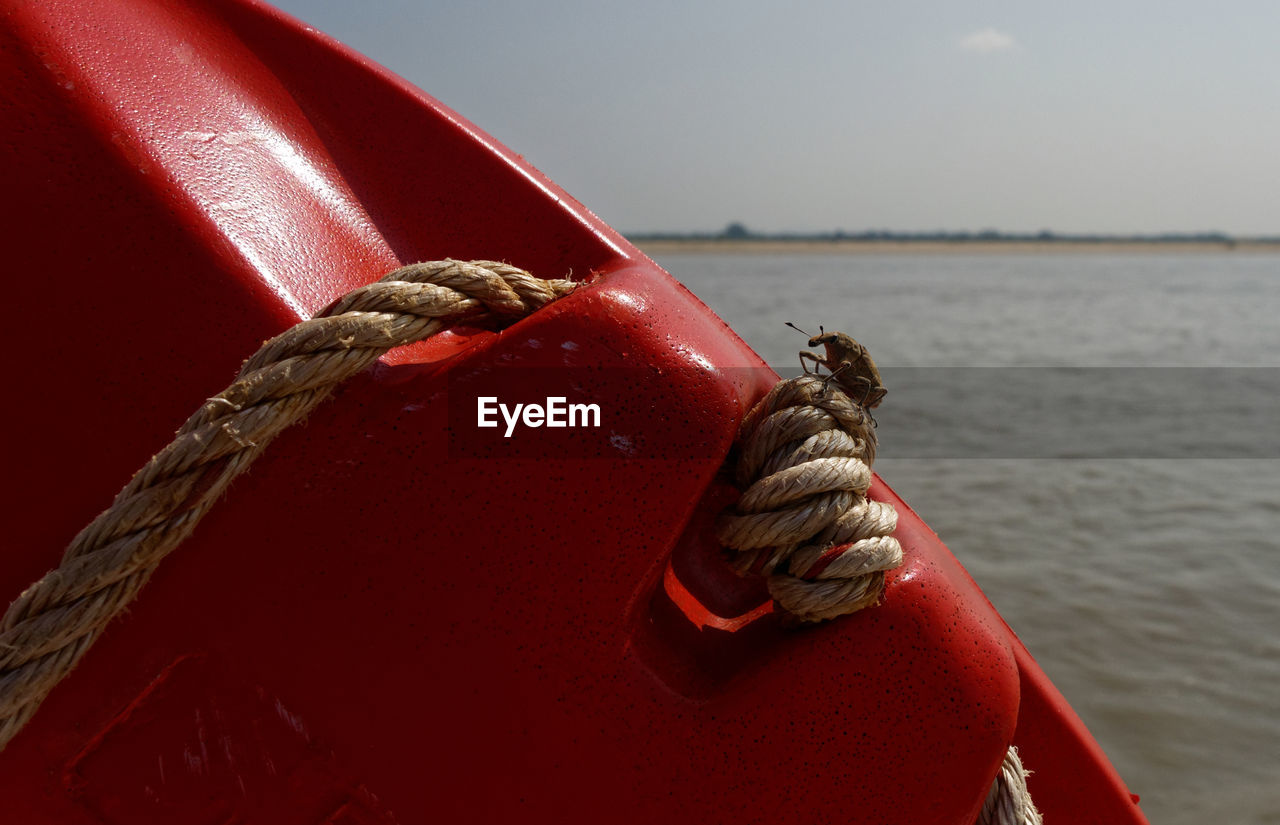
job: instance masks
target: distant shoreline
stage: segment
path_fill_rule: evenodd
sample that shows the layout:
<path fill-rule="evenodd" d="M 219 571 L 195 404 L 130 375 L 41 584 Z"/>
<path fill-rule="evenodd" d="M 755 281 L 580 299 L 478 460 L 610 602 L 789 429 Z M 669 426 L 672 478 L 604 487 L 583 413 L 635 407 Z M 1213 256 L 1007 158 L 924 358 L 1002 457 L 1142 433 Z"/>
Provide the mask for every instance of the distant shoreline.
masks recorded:
<path fill-rule="evenodd" d="M 955 241 L 903 240 L 722 239 L 718 238 L 682 239 L 639 239 L 631 241 L 648 255 L 683 254 L 960 254 L 987 255 L 1010 254 L 1217 254 L 1280 254 L 1280 241 L 1226 241 L 1076 240 L 1041 241 L 959 240 Z"/>

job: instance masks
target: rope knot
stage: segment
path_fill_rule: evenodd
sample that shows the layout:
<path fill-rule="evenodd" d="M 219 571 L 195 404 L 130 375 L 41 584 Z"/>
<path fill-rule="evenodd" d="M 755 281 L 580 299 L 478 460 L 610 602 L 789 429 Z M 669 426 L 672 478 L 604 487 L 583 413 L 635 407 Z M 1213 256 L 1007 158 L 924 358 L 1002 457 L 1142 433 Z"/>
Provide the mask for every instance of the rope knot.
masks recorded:
<path fill-rule="evenodd" d="M 877 442 L 869 413 L 834 385 L 810 374 L 780 382 L 745 416 L 739 431 L 740 454 L 736 481 L 746 490 L 731 512 L 723 514 L 717 526 L 718 540 L 735 553 L 729 563 L 742 575 L 766 575 L 770 593 L 783 611 L 801 622 L 817 622 L 854 612 L 877 602 L 883 592 L 885 572 L 902 564 L 902 549 L 892 534 L 898 521 L 893 505 L 866 499 Z"/>

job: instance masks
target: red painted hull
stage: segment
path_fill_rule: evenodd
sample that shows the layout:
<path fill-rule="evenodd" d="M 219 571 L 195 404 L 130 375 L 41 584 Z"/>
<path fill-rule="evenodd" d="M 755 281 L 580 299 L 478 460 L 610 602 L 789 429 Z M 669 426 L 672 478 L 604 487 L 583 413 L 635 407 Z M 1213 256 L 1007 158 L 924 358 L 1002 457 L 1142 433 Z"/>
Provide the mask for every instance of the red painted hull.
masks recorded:
<path fill-rule="evenodd" d="M 288 17 L 254 2 L 3 2 L 5 241 L 14 340 L 35 346 L 19 360 L 11 464 L 22 483 L 3 503 L 15 536 L 0 565 L 0 592 L 10 599 L 57 562 L 62 548 L 205 397 L 222 388 L 261 341 L 403 262 L 451 257 L 507 260 L 543 276 L 593 276 L 590 286 L 500 334 L 464 329 L 391 356 L 274 444 L 160 572 L 0 757 L 5 821 L 28 823 L 300 823 L 567 821 L 970 823 L 1010 742 L 1032 770 L 1031 792 L 1051 822 L 1146 822 L 1083 725 L 939 539 L 879 480 L 871 495 L 897 502 L 906 557 L 878 608 L 802 633 L 781 630 L 759 589 L 725 573 L 709 525 L 734 493 L 718 475 L 741 415 L 776 377 L 728 328 L 668 275 L 521 159 L 421 92 Z M 606 426 L 541 439 L 481 440 L 459 398 L 493 385 L 518 398 L 544 395 L 562 380 L 601 404 Z"/>

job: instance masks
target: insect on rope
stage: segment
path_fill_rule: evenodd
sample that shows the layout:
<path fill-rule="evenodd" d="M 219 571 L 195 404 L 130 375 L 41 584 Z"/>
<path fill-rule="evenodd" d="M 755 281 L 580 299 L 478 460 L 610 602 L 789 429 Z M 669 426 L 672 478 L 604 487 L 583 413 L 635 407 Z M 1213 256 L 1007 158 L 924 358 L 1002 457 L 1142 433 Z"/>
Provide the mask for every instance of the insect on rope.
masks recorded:
<path fill-rule="evenodd" d="M 828 385 L 833 379 L 850 393 L 851 398 L 861 397 L 860 406 L 869 410 L 879 405 L 887 393 L 877 368 L 867 349 L 847 334 L 838 332 L 826 333 L 824 327 L 820 325 L 820 335 L 812 336 L 791 322 L 786 322 L 787 326 L 810 336 L 807 346 L 825 345 L 825 359 L 805 350 L 799 353 L 800 363 L 805 374 L 810 374 L 807 361 L 815 362 L 813 374 L 818 374 L 818 367 L 826 367 L 830 374 L 825 380 Z"/>

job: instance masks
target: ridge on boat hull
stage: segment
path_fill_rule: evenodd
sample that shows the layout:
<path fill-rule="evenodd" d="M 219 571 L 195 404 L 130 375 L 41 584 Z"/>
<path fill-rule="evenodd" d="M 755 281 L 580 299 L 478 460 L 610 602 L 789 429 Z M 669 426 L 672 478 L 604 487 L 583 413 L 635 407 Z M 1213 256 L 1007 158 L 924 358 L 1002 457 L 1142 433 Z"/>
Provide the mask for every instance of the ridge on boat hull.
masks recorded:
<path fill-rule="evenodd" d="M 588 285 L 501 333 L 463 327 L 390 355 L 274 444 L 180 548 L 0 756 L 6 818 L 34 825 L 548 821 L 675 822 L 973 821 L 1009 744 L 1018 745 L 1036 804 L 1052 822 L 1146 822 L 1096 743 L 985 597 L 930 529 L 878 478 L 869 495 L 896 504 L 906 563 L 890 576 L 882 605 L 802 633 L 783 629 L 761 586 L 728 573 L 713 537 L 713 518 L 738 495 L 720 472 L 742 416 L 777 376 L 679 283 L 520 158 L 419 90 L 290 17 L 257 2 L 3 0 L 1 110 L 9 127 L 0 154 L 11 205 L 4 220 L 16 340 L 37 344 L 17 365 L 13 465 L 23 481 L 3 506 L 16 534 L 0 567 L 0 588 L 9 600 L 56 563 L 70 539 L 262 341 L 405 262 L 445 258 L 506 260 L 547 278 L 570 274 Z M 515 399 L 581 392 L 606 411 L 604 427 L 517 443 L 473 438 L 465 401 L 492 387 Z"/>

